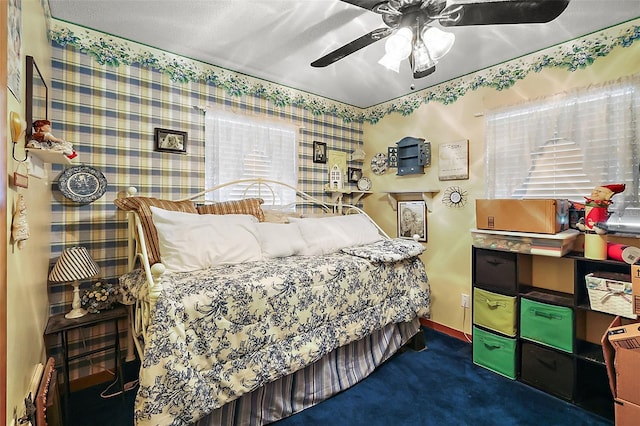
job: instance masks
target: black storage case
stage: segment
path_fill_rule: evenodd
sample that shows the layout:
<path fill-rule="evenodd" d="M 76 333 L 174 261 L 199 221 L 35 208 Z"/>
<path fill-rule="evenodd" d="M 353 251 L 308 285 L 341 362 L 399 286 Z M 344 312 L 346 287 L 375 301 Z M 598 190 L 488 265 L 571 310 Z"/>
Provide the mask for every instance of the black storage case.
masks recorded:
<path fill-rule="evenodd" d="M 517 271 L 517 253 L 496 251 L 492 250 L 477 249 L 473 251 L 474 261 L 474 285 L 489 289 L 498 289 L 506 291 L 514 295 L 517 291 L 518 280 Z"/>
<path fill-rule="evenodd" d="M 521 373 L 520 380 L 544 391 L 568 400 L 573 400 L 574 376 L 575 376 L 573 359 L 571 355 L 563 353 L 527 342 L 522 342 L 521 349 Z"/>

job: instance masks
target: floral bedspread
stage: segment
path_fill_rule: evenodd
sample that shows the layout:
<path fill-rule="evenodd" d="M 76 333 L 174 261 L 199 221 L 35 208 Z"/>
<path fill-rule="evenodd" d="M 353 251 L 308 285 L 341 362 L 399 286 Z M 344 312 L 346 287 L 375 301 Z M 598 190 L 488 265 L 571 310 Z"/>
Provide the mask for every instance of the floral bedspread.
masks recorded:
<path fill-rule="evenodd" d="M 196 272 L 167 274 L 163 277 L 163 290 L 153 311 L 149 330 L 151 337 L 146 345 L 135 409 L 136 425 L 182 425 L 191 423 L 226 403 L 266 383 L 291 373 L 312 363 L 339 346 L 359 339 L 389 323 L 408 321 L 416 316 L 429 317 L 430 292 L 424 265 L 418 257 L 408 253 L 397 261 L 382 261 L 341 253 L 319 256 L 297 256 L 233 265 L 224 265 Z M 140 285 L 140 273 L 122 276 L 121 283 L 129 297 L 137 293 L 136 285 Z M 379 247 L 370 250 L 381 252 Z"/>

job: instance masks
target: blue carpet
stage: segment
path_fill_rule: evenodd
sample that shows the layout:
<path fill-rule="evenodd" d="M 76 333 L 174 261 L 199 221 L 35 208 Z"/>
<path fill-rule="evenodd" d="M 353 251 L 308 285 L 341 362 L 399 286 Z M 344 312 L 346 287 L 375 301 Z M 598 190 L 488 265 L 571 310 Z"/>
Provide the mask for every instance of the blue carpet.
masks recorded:
<path fill-rule="evenodd" d="M 277 426 L 312 426 L 339 425 L 343 426 L 446 425 L 500 426 L 504 425 L 587 426 L 614 425 L 611 421 L 592 414 L 564 401 L 516 381 L 512 381 L 473 364 L 471 360 L 471 345 L 430 329 L 424 329 L 428 348 L 421 352 L 408 350 L 393 357 L 357 385 L 311 408 L 273 424 Z M 106 387 L 102 384 L 73 394 L 70 403 L 70 417 L 67 426 L 133 426 L 133 407 L 134 391 L 126 393 L 125 398 L 115 397 L 107 399 L 100 398 L 99 394 Z M 127 377 L 135 377 L 135 365 L 128 366 Z"/>
<path fill-rule="evenodd" d="M 459 340 L 429 329 L 424 329 L 428 348 L 421 352 L 407 351 L 397 355 L 377 369 L 373 374 L 355 386 L 316 406 L 276 423 L 277 426 L 328 425 L 336 424 L 353 426 L 426 425 L 547 425 L 613 425 L 612 421 L 597 416 L 555 397 L 516 381 L 512 381 L 473 364 L 471 360 L 471 345 Z"/>

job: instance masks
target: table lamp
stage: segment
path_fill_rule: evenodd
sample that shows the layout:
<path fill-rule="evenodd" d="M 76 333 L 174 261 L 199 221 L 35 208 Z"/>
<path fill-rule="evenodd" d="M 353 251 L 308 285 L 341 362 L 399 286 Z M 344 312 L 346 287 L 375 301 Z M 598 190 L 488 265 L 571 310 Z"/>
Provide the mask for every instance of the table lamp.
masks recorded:
<path fill-rule="evenodd" d="M 78 246 L 65 249 L 59 257 L 49 275 L 49 281 L 57 283 L 71 283 L 74 289 L 73 293 L 72 310 L 64 316 L 68 319 L 78 318 L 87 314 L 87 311 L 81 307 L 81 301 L 79 293 L 80 280 L 96 276 L 99 273 L 100 269 L 96 262 L 92 259 L 85 247 Z"/>

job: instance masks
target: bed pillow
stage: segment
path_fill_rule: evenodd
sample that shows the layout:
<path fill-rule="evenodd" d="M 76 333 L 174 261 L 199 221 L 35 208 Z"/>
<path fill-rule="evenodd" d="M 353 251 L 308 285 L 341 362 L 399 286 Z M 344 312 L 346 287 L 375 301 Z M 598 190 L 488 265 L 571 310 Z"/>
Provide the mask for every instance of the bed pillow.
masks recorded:
<path fill-rule="evenodd" d="M 286 257 L 296 255 L 302 252 L 306 245 L 299 228 L 296 224 L 278 223 L 262 222 L 254 225 L 250 229 L 260 244 L 263 258 L 273 258 Z"/>
<path fill-rule="evenodd" d="M 301 213 L 290 211 L 284 211 L 267 209 L 263 209 L 264 217 L 264 222 L 279 223 L 290 223 L 289 218 L 291 217 L 298 218 L 303 217 Z"/>
<path fill-rule="evenodd" d="M 299 253 L 302 255 L 316 255 L 332 253 L 337 251 L 343 248 L 373 243 L 382 239 L 376 226 L 363 214 L 348 215 L 314 218 L 290 219 L 293 223 L 297 223 L 307 246 Z"/>
<path fill-rule="evenodd" d="M 125 197 L 114 200 L 114 204 L 121 209 L 127 211 L 133 211 L 137 213 L 140 219 L 143 231 L 143 235 L 150 265 L 153 265 L 161 261 L 157 232 L 152 220 L 152 215 L 150 207 L 154 206 L 165 210 L 189 213 L 198 213 L 193 202 L 189 200 L 185 201 L 172 201 L 148 197 L 137 197 Z"/>
<path fill-rule="evenodd" d="M 264 203 L 264 200 L 260 198 L 247 198 L 247 199 L 228 201 L 196 206 L 199 214 L 212 214 L 219 215 L 236 214 L 253 215 L 261 222 L 265 221 L 264 213 L 260 205 Z"/>
<path fill-rule="evenodd" d="M 233 264 L 261 260 L 261 249 L 258 241 L 248 228 L 259 222 L 253 215 L 235 215 L 195 214 L 163 210 L 155 207 L 151 207 L 153 221 L 157 231 L 162 262 L 170 272 L 185 272 L 203 269 L 222 264 Z"/>

